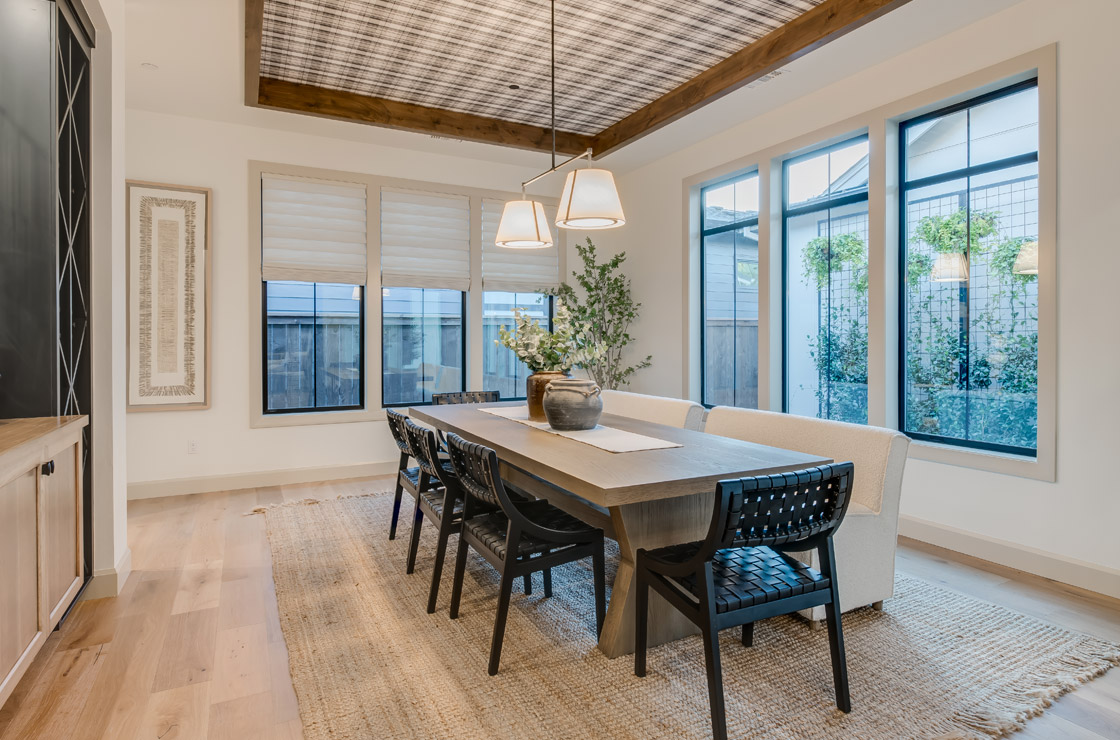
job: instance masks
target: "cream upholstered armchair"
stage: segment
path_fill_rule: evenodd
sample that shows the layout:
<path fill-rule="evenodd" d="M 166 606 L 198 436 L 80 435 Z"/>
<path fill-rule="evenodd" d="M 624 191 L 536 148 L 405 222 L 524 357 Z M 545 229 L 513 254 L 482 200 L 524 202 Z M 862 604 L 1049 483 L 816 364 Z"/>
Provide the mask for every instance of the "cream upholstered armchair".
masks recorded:
<path fill-rule="evenodd" d="M 679 399 L 620 391 L 605 390 L 601 393 L 604 413 L 617 415 L 697 431 L 701 429 L 705 412 L 704 407 L 695 402 Z"/>
<path fill-rule="evenodd" d="M 841 609 L 846 612 L 869 604 L 881 609 L 883 600 L 893 596 L 895 557 L 900 494 L 909 441 L 906 436 L 894 430 L 772 412 L 724 407 L 716 407 L 709 412 L 705 428 L 708 433 L 829 457 L 837 462 L 854 462 L 853 494 L 846 517 L 834 537 Z M 815 622 L 824 618 L 824 607 L 816 607 L 801 614 Z M 820 568 L 815 552 L 794 555 L 815 568 Z"/>

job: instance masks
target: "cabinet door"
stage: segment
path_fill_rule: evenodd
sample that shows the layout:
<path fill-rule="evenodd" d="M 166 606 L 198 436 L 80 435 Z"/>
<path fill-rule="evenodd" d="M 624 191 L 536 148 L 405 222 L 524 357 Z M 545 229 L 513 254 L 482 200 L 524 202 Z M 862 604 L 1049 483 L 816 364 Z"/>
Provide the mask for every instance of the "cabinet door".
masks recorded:
<path fill-rule="evenodd" d="M 79 467 L 77 457 L 79 446 L 73 445 L 58 452 L 53 459 L 53 472 L 41 478 L 43 489 L 42 495 L 44 544 L 43 556 L 44 589 L 50 625 L 55 625 L 75 595 L 81 583 L 81 569 L 80 520 L 79 516 L 80 496 Z"/>
<path fill-rule="evenodd" d="M 32 469 L 14 480 L 0 487 L 0 705 L 3 701 L 6 679 L 16 666 L 20 658 L 39 633 L 39 607 L 37 581 L 36 471 Z"/>

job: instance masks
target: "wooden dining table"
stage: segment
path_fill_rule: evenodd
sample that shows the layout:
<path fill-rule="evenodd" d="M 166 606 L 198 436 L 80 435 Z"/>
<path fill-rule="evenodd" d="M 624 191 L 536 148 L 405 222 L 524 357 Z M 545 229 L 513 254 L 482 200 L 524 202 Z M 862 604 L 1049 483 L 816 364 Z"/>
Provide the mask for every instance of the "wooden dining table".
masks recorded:
<path fill-rule="evenodd" d="M 413 407 L 408 410 L 413 419 L 494 449 L 500 461 L 502 477 L 515 486 L 544 499 L 603 531 L 619 543 L 620 559 L 598 647 L 611 659 L 634 652 L 634 565 L 636 551 L 700 540 L 706 534 L 713 511 L 715 485 L 720 480 L 791 471 L 831 463 L 832 459 L 604 413 L 600 425 L 677 443 L 677 447 L 617 453 L 482 411 L 488 407 L 523 405 L 523 403 L 467 404 Z M 656 645 L 695 633 L 699 630 L 652 590 L 649 597 L 649 645 Z"/>

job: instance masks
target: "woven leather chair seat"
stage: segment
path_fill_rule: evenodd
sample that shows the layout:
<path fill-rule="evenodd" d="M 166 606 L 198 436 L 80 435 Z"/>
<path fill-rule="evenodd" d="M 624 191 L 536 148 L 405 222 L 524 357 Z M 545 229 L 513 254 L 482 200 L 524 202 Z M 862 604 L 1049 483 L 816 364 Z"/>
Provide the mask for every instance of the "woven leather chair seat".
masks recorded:
<path fill-rule="evenodd" d="M 544 501 L 532 501 L 518 506 L 518 510 L 533 522 L 547 528 L 569 532 L 587 531 L 588 535 L 588 543 L 592 541 L 598 530 L 590 529 L 587 524 Z M 465 525 L 485 546 L 505 561 L 508 548 L 507 535 L 509 521 L 503 512 L 497 511 L 489 515 L 471 518 Z M 522 534 L 516 554 L 520 556 L 537 554 L 564 549 L 574 545 L 561 544 L 539 540 L 527 534 Z"/>
<path fill-rule="evenodd" d="M 420 495 L 424 501 L 439 517 L 443 517 L 444 511 L 445 491 L 443 488 L 422 492 Z M 451 514 L 455 517 L 459 517 L 462 513 L 463 505 L 461 499 L 455 501 L 454 511 Z"/>
<path fill-rule="evenodd" d="M 721 613 L 829 588 L 830 580 L 816 570 L 798 561 L 791 562 L 769 547 L 750 547 L 718 550 L 712 560 L 716 612 Z M 663 548 L 650 552 L 652 557 L 673 562 L 683 562 L 696 552 L 703 543 L 691 543 Z M 703 594 L 703 585 L 697 583 L 695 577 L 691 576 L 671 579 L 699 599 Z"/>
<path fill-rule="evenodd" d="M 410 482 L 415 487 L 419 487 L 419 477 L 421 472 L 420 468 L 415 466 L 404 469 L 400 471 Z M 441 460 L 441 467 L 450 474 L 454 475 L 451 465 L 449 460 Z"/>

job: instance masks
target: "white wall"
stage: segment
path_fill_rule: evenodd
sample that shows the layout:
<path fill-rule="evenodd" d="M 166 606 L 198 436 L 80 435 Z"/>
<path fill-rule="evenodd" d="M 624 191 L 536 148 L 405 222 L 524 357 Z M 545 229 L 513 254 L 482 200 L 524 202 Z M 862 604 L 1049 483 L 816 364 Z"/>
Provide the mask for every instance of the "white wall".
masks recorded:
<path fill-rule="evenodd" d="M 258 160 L 511 191 L 536 170 L 466 158 L 370 144 L 298 132 L 135 110 L 128 110 L 127 177 L 135 179 L 213 188 L 212 405 L 207 411 L 137 412 L 128 414 L 128 480 L 133 489 L 164 493 L 224 485 L 203 480 L 177 487 L 144 486 L 156 480 L 228 478 L 231 485 L 253 485 L 254 473 L 334 466 L 341 468 L 374 463 L 391 463 L 395 470 L 397 452 L 384 421 L 250 429 L 249 421 L 250 355 L 246 295 L 248 251 L 260 246 L 248 244 L 248 161 Z M 318 120 L 324 131 L 337 131 L 338 123 Z M 189 440 L 198 441 L 198 454 L 186 454 Z"/>
<path fill-rule="evenodd" d="M 956 529 L 1042 556 L 1051 562 L 1076 561 L 1095 567 L 1112 584 L 1120 583 L 1120 538 L 1114 527 L 1120 516 L 1120 501 L 1110 463 L 1120 445 L 1115 419 L 1120 415 L 1120 394 L 1116 393 L 1120 348 L 1106 301 L 1120 272 L 1120 250 L 1116 250 L 1113 220 L 1119 204 L 1115 181 L 1120 165 L 1120 144 L 1115 123 L 1120 114 L 1114 79 L 1120 60 L 1111 36 L 1120 19 L 1120 3 L 1086 0 L 1056 3 L 1028 0 L 847 77 L 835 75 L 852 46 L 874 43 L 874 24 L 790 65 L 790 78 L 817 79 L 825 86 L 751 118 L 754 110 L 742 110 L 742 124 L 624 175 L 619 180 L 628 211 L 628 225 L 610 238 L 613 247 L 628 249 L 636 296 L 645 303 L 635 354 L 655 353 L 654 367 L 638 376 L 635 390 L 679 396 L 684 382 L 681 362 L 683 289 L 681 281 L 683 181 L 691 176 L 1052 43 L 1058 43 L 1058 416 L 1057 483 L 1048 483 L 917 460 L 909 462 L 901 511 L 916 524 L 909 531 L 964 549 Z M 993 545 L 976 553 L 997 560 L 1008 548 Z M 1012 558 L 1020 568 L 1038 560 L 1024 557 Z"/>

